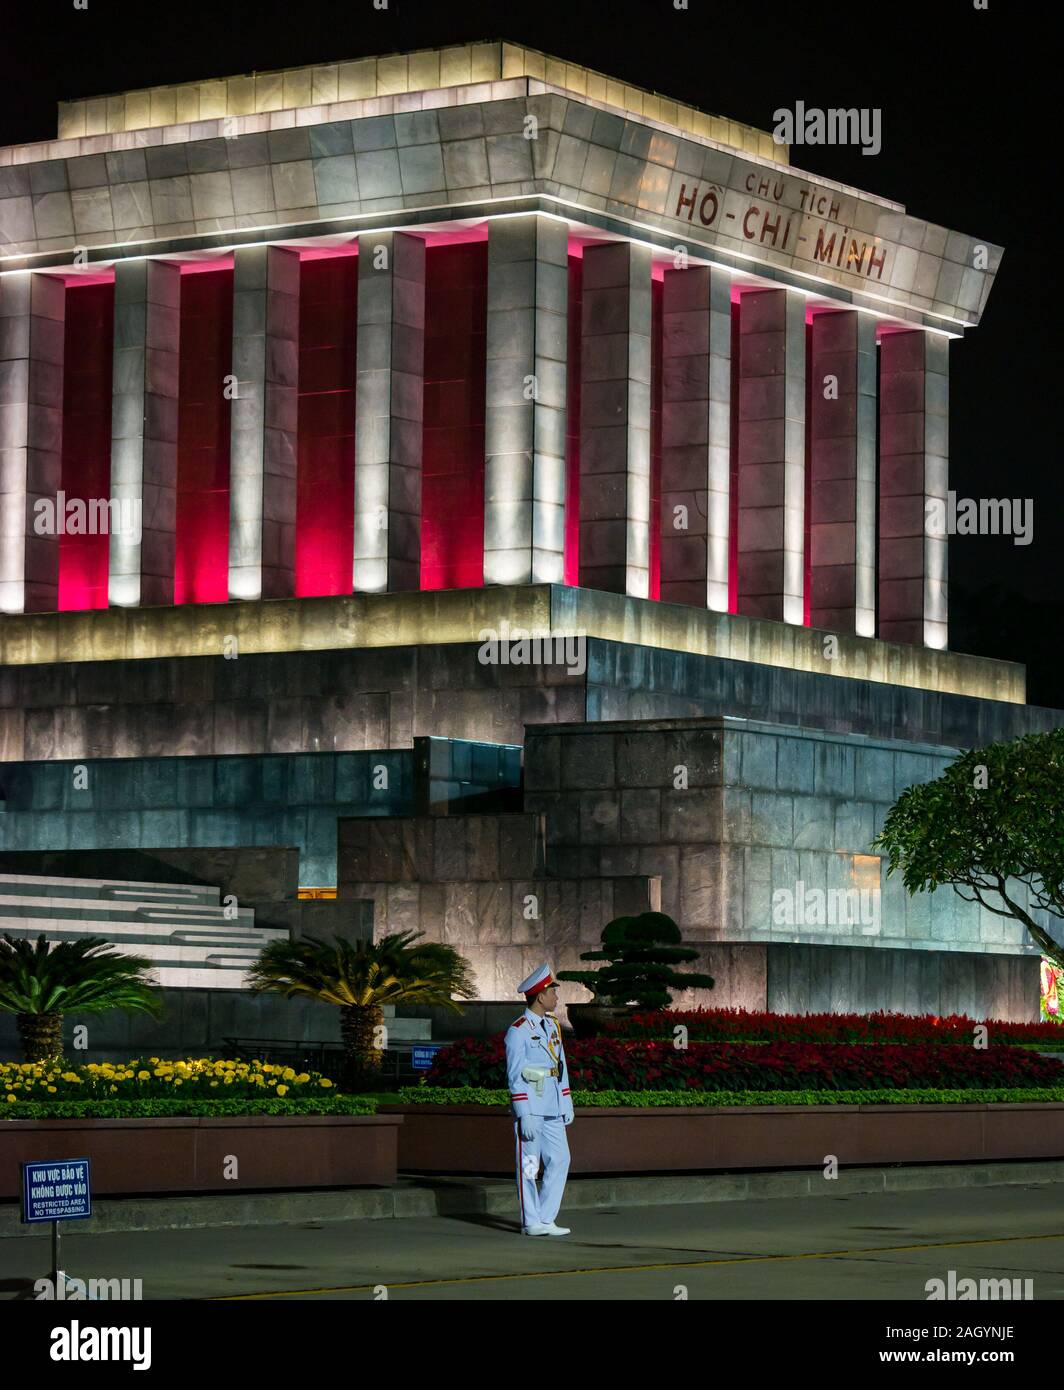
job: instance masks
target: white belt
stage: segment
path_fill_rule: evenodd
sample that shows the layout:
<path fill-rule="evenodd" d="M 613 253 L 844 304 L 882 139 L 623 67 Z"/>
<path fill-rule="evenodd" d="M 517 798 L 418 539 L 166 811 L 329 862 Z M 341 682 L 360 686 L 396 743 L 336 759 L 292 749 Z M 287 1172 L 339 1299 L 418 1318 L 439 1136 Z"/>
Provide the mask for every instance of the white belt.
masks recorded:
<path fill-rule="evenodd" d="M 542 1096 L 544 1083 L 546 1079 L 557 1076 L 559 1069 L 529 1064 L 522 1067 L 521 1077 L 528 1082 L 535 1084 L 537 1096 Z"/>

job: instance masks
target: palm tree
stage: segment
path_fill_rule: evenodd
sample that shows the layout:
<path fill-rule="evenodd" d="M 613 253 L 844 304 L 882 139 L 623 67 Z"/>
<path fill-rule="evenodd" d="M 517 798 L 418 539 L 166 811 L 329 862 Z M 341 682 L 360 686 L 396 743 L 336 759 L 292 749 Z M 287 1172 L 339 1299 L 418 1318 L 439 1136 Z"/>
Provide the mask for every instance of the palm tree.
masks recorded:
<path fill-rule="evenodd" d="M 409 931 L 386 936 L 378 941 L 351 942 L 338 937 L 329 943 L 312 937 L 269 943 L 247 975 L 253 993 L 280 992 L 287 998 L 304 996 L 339 1005 L 346 1085 L 364 1090 L 378 1084 L 382 1057 L 379 1031 L 383 1022 L 383 1006 L 405 1003 L 439 1005 L 460 1013 L 461 1007 L 451 996 L 473 997 L 476 991 L 469 964 L 452 946 L 420 939 L 424 933 Z"/>
<path fill-rule="evenodd" d="M 0 1010 L 15 1014 L 24 1060 L 28 1062 L 47 1061 L 62 1055 L 62 1021 L 65 1013 L 97 1013 L 114 1008 L 147 1012 L 158 1018 L 163 1006 L 145 973 L 152 964 L 147 958 L 118 953 L 106 939 L 92 936 L 50 944 L 42 933 L 34 942 L 6 934 L 0 937 Z"/>

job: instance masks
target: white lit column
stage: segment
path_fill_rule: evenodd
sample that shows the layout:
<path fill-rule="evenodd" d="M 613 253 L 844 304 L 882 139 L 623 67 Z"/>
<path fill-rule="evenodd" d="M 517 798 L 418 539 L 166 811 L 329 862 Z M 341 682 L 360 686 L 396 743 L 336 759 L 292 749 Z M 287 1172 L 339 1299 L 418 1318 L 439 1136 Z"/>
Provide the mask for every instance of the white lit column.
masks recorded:
<path fill-rule="evenodd" d="M 651 257 L 649 248 L 621 241 L 586 247 L 583 260 L 580 455 L 580 585 L 647 598 L 649 590 L 651 332 L 652 322 Z"/>
<path fill-rule="evenodd" d="M 61 472 L 65 281 L 30 271 L 6 276 L 0 283 L 0 610 L 7 612 L 39 612 L 56 610 L 58 597 L 58 537 L 55 507 Z M 50 510 L 42 514 L 35 506 L 40 501 L 50 502 Z"/>
<path fill-rule="evenodd" d="M 175 539 L 181 284 L 180 266 L 162 260 L 117 261 L 115 268 L 115 325 L 113 359 L 111 492 L 126 514 L 140 518 L 140 525 L 113 531 L 110 538 L 109 601 L 114 606 L 153 606 L 173 603 Z"/>
<path fill-rule="evenodd" d="M 232 371 L 239 383 L 231 407 L 229 574 L 230 599 L 287 598 L 294 593 L 298 393 L 299 253 L 282 247 L 265 245 L 235 249 Z"/>
<path fill-rule="evenodd" d="M 421 504 L 425 302 L 425 242 L 420 238 L 400 231 L 366 234 L 358 238 L 357 371 L 355 434 L 353 591 L 386 592 L 417 590 L 420 585 Z"/>
<path fill-rule="evenodd" d="M 566 365 L 568 286 L 568 229 L 565 223 L 535 215 L 496 219 L 489 222 L 487 303 L 484 584 L 561 583 L 564 577 L 566 413 Z"/>
<path fill-rule="evenodd" d="M 805 372 L 805 299 L 799 292 L 781 289 L 757 290 L 744 290 L 739 301 L 738 500 L 738 612 L 750 616 L 802 625 L 804 618 Z"/>
<path fill-rule="evenodd" d="M 724 271 L 701 266 L 664 272 L 662 315 L 662 404 L 661 561 L 660 600 L 688 604 L 727 613 L 729 600 L 729 529 L 731 366 L 731 277 Z"/>
<path fill-rule="evenodd" d="M 809 326 L 809 391 L 808 450 L 810 473 L 810 623 L 814 627 L 866 636 L 875 635 L 876 323 L 874 317 L 851 310 L 816 311 Z"/>
<path fill-rule="evenodd" d="M 916 330 L 884 333 L 880 343 L 880 513 L 879 636 L 883 639 L 945 649 L 948 641 L 947 580 L 947 536 L 934 515 L 935 509 L 945 519 L 948 487 L 948 338 Z"/>

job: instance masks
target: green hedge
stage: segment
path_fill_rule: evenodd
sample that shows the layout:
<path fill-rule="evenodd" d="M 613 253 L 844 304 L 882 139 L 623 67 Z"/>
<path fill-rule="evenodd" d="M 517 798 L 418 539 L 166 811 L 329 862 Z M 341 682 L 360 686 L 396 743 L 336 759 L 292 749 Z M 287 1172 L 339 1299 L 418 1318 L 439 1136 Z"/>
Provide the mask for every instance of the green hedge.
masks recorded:
<path fill-rule="evenodd" d="M 810 1091 L 622 1091 L 574 1091 L 572 1097 L 575 1107 L 717 1107 L 763 1105 L 962 1104 L 1045 1102 L 1064 1103 L 1064 1087 L 1042 1088 L 924 1089 Z M 410 1087 L 401 1094 L 403 1104 L 480 1105 L 509 1105 L 509 1092 L 502 1089 L 434 1087 Z"/>
<path fill-rule="evenodd" d="M 6 1104 L 0 1111 L 0 1122 L 6 1119 L 31 1120 L 46 1119 L 117 1119 L 155 1117 L 223 1117 L 265 1115 L 292 1116 L 374 1114 L 377 1104 L 373 1098 L 337 1093 L 333 1095 L 292 1099 L 278 1098 L 176 1099 L 171 1097 L 119 1100 L 101 1099 L 57 1102 L 21 1101 Z"/>

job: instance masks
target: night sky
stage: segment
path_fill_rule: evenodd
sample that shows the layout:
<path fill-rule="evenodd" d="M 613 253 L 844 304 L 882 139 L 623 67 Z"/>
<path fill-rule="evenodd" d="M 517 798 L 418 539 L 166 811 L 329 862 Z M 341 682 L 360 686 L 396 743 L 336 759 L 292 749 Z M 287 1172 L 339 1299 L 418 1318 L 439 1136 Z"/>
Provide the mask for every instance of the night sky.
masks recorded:
<path fill-rule="evenodd" d="M 883 149 L 874 158 L 846 147 L 795 146 L 794 165 L 904 203 L 911 214 L 1001 244 L 1006 252 L 982 324 L 951 348 L 951 486 L 960 497 L 1033 498 L 1034 543 L 1017 547 L 1009 537 L 953 537 L 950 542 L 950 648 L 1025 662 L 1029 702 L 1064 708 L 1064 666 L 1056 647 L 1064 629 L 1061 452 L 1055 423 L 1064 406 L 1050 317 L 1057 293 L 1058 222 L 1053 212 L 1059 135 L 1051 100 L 1060 87 L 1048 37 L 1028 7 L 993 0 L 981 11 L 969 0 L 896 0 L 891 4 L 815 5 L 778 0 L 691 0 L 683 11 L 670 0 L 512 0 L 390 0 L 382 11 L 369 0 L 139 3 L 93 0 L 77 11 L 71 0 L 37 0 L 8 8 L 3 27 L 0 145 L 55 137 L 57 101 L 167 83 L 488 39 L 508 38 L 769 131 L 777 107 L 880 107 Z"/>

